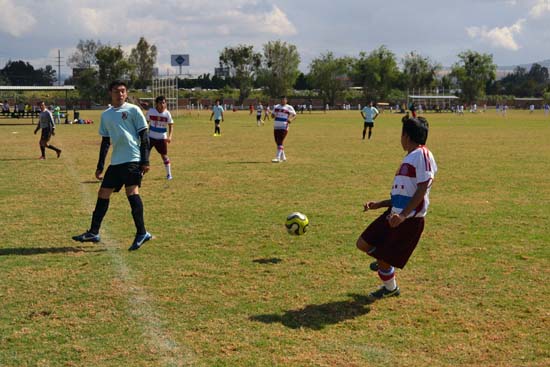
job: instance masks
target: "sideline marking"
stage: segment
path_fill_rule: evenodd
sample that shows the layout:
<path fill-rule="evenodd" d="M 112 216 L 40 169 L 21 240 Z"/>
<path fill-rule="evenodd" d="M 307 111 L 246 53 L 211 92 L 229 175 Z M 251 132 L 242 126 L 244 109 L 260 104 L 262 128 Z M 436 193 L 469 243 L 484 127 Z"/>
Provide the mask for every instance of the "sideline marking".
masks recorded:
<path fill-rule="evenodd" d="M 102 234 L 102 237 L 107 239 L 109 246 L 104 245 L 113 261 L 114 276 L 120 280 L 116 286 L 121 293 L 126 295 L 130 315 L 140 321 L 138 323 L 143 329 L 143 337 L 146 343 L 150 344 L 154 349 L 158 350 L 158 356 L 162 364 L 166 366 L 187 366 L 196 364 L 196 359 L 192 351 L 188 347 L 183 352 L 181 346 L 173 340 L 167 331 L 163 329 L 161 320 L 151 304 L 151 298 L 143 288 L 139 286 L 132 276 L 131 271 L 118 250 L 123 246 L 116 241 L 111 239 L 108 234 Z M 75 164 L 70 157 L 70 154 L 65 154 L 66 167 L 74 181 L 78 182 L 79 189 L 81 194 L 82 202 L 91 209 L 94 198 L 82 183 L 80 183 L 79 176 L 75 168 Z"/>

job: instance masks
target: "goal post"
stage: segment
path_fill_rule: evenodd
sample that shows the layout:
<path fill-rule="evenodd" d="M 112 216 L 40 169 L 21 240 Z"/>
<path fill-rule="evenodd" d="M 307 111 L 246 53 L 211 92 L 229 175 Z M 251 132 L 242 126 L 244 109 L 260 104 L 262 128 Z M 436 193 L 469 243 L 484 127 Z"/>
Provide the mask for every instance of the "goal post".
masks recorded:
<path fill-rule="evenodd" d="M 178 90 L 177 85 L 177 78 L 174 76 L 157 76 L 152 78 L 152 88 L 153 98 L 160 96 L 166 97 L 167 107 L 170 112 L 174 117 L 178 117 L 179 115 Z"/>

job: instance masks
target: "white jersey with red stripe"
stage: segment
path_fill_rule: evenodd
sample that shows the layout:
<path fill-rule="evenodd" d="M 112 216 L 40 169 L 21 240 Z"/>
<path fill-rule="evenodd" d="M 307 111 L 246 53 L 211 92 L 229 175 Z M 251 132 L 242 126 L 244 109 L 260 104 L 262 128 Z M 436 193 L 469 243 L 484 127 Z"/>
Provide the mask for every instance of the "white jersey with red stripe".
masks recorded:
<path fill-rule="evenodd" d="M 147 113 L 146 118 L 149 124 L 149 137 L 158 140 L 167 139 L 167 129 L 169 124 L 173 124 L 173 120 L 171 115 L 168 109 L 161 113 L 155 108 L 150 108 Z"/>
<path fill-rule="evenodd" d="M 274 107 L 272 114 L 275 118 L 274 123 L 274 130 L 288 130 L 288 121 L 291 116 L 296 116 L 296 112 L 292 106 L 288 104 L 284 105 L 278 104 Z"/>
<path fill-rule="evenodd" d="M 428 188 L 422 201 L 415 210 L 412 211 L 408 217 L 422 217 L 426 216 L 429 203 L 429 194 L 432 182 L 437 171 L 437 166 L 433 156 L 426 146 L 421 145 L 405 157 L 400 167 L 396 173 L 391 191 L 392 213 L 400 214 L 408 204 L 417 190 L 418 184 L 428 182 Z"/>

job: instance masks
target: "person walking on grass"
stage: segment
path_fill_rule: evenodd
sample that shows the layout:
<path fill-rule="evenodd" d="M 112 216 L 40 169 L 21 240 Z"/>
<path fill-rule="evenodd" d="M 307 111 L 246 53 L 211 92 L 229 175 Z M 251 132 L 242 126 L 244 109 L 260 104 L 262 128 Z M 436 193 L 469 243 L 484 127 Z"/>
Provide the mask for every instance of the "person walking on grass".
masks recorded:
<path fill-rule="evenodd" d="M 171 165 L 168 155 L 168 144 L 172 142 L 173 126 L 173 120 L 170 112 L 168 112 L 166 98 L 163 96 L 158 96 L 155 100 L 155 107 L 148 110 L 146 117 L 149 124 L 149 140 L 151 149 L 154 147 L 161 156 L 164 164 L 167 176 L 166 175 L 167 180 L 172 180 Z"/>
<path fill-rule="evenodd" d="M 128 95 L 127 86 L 125 82 L 117 80 L 110 83 L 109 90 L 111 98 L 111 106 L 101 114 L 99 133 L 102 138 L 97 168 L 95 175 L 98 180 L 102 180 L 101 186 L 98 192 L 98 197 L 92 217 L 90 229 L 80 235 L 72 236 L 73 240 L 81 242 L 100 242 L 99 232 L 102 221 L 107 212 L 111 194 L 117 192 L 124 186 L 136 229 L 135 238 L 128 251 L 138 250 L 147 241 L 152 240 L 152 235 L 145 229 L 143 204 L 139 192 L 143 175 L 149 171 L 149 141 L 146 118 L 139 107 L 126 102 Z M 113 152 L 111 158 L 111 164 L 102 177 L 104 164 L 111 142 L 113 146 Z"/>
<path fill-rule="evenodd" d="M 50 144 L 48 144 L 50 140 L 52 135 L 55 135 L 55 126 L 52 114 L 46 107 L 45 102 L 40 102 L 39 104 L 41 112 L 40 111 L 38 122 L 34 134 L 36 134 L 40 128 L 42 129 L 41 133 L 41 137 L 39 142 L 41 153 L 40 160 L 46 160 L 45 149 L 47 148 L 55 151 L 58 159 L 60 157 L 62 150 Z"/>
<path fill-rule="evenodd" d="M 437 169 L 434 157 L 425 145 L 428 135 L 428 121 L 421 117 L 416 118 L 405 116 L 402 120 L 401 145 L 407 153 L 395 176 L 391 190 L 391 198 L 387 200 L 367 202 L 364 206 L 365 211 L 383 208 L 387 208 L 384 213 L 372 222 L 359 237 L 356 243 L 356 248 L 377 259 L 370 264 L 370 269 L 377 272 L 383 284 L 379 289 L 369 294 L 369 298 L 374 300 L 399 295 L 400 291 L 396 281 L 395 272 L 395 267 L 402 269 L 408 261 L 418 243 L 424 228 L 424 217 L 426 216 L 429 203 L 429 194 Z"/>
<path fill-rule="evenodd" d="M 220 101 L 218 98 L 215 102 L 215 104 L 212 109 L 212 112 L 210 118 L 211 122 L 213 117 L 214 119 L 215 124 L 214 135 L 212 136 L 221 136 L 220 122 L 224 122 L 224 108 L 220 105 Z"/>
<path fill-rule="evenodd" d="M 286 156 L 284 150 L 284 141 L 287 135 L 288 131 L 289 125 L 296 117 L 296 113 L 294 108 L 288 104 L 287 96 L 281 96 L 281 103 L 275 106 L 272 113 L 272 117 L 274 118 L 274 137 L 277 147 L 277 152 L 276 156 L 272 161 L 273 163 L 286 162 Z"/>

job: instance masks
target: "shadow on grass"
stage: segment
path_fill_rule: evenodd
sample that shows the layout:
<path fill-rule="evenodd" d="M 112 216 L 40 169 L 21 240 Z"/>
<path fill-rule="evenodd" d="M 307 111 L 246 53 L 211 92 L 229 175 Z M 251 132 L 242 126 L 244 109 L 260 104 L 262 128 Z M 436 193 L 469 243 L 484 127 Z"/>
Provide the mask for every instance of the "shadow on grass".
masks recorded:
<path fill-rule="evenodd" d="M 264 161 L 234 161 L 226 162 L 229 164 L 265 164 L 272 163 L 268 160 Z"/>
<path fill-rule="evenodd" d="M 76 247 L 50 247 L 46 248 L 0 248 L 0 256 L 19 255 L 34 255 L 47 254 L 70 253 L 84 253 L 99 252 L 106 251 L 106 249 L 97 247 L 92 248 Z"/>
<path fill-rule="evenodd" d="M 34 160 L 38 160 L 37 158 L 33 158 L 27 157 L 29 158 L 4 158 L 0 159 L 0 161 L 19 161 Z"/>
<path fill-rule="evenodd" d="M 250 320 L 262 322 L 268 324 L 279 322 L 285 326 L 293 329 L 306 328 L 316 330 L 321 330 L 327 325 L 335 324 L 346 320 L 355 318 L 370 313 L 370 307 L 366 306 L 374 302 L 365 295 L 353 294 L 349 294 L 352 300 L 333 302 L 317 305 L 307 305 L 306 307 L 296 310 L 288 310 L 281 315 L 275 314 L 256 315 L 249 318 Z"/>
<path fill-rule="evenodd" d="M 99 180 L 90 180 L 86 181 L 82 181 L 81 184 L 101 184 L 101 181 Z"/>
<path fill-rule="evenodd" d="M 265 264 L 276 264 L 282 262 L 282 259 L 278 258 L 261 258 L 259 259 L 254 259 L 253 261 L 254 263 Z"/>

